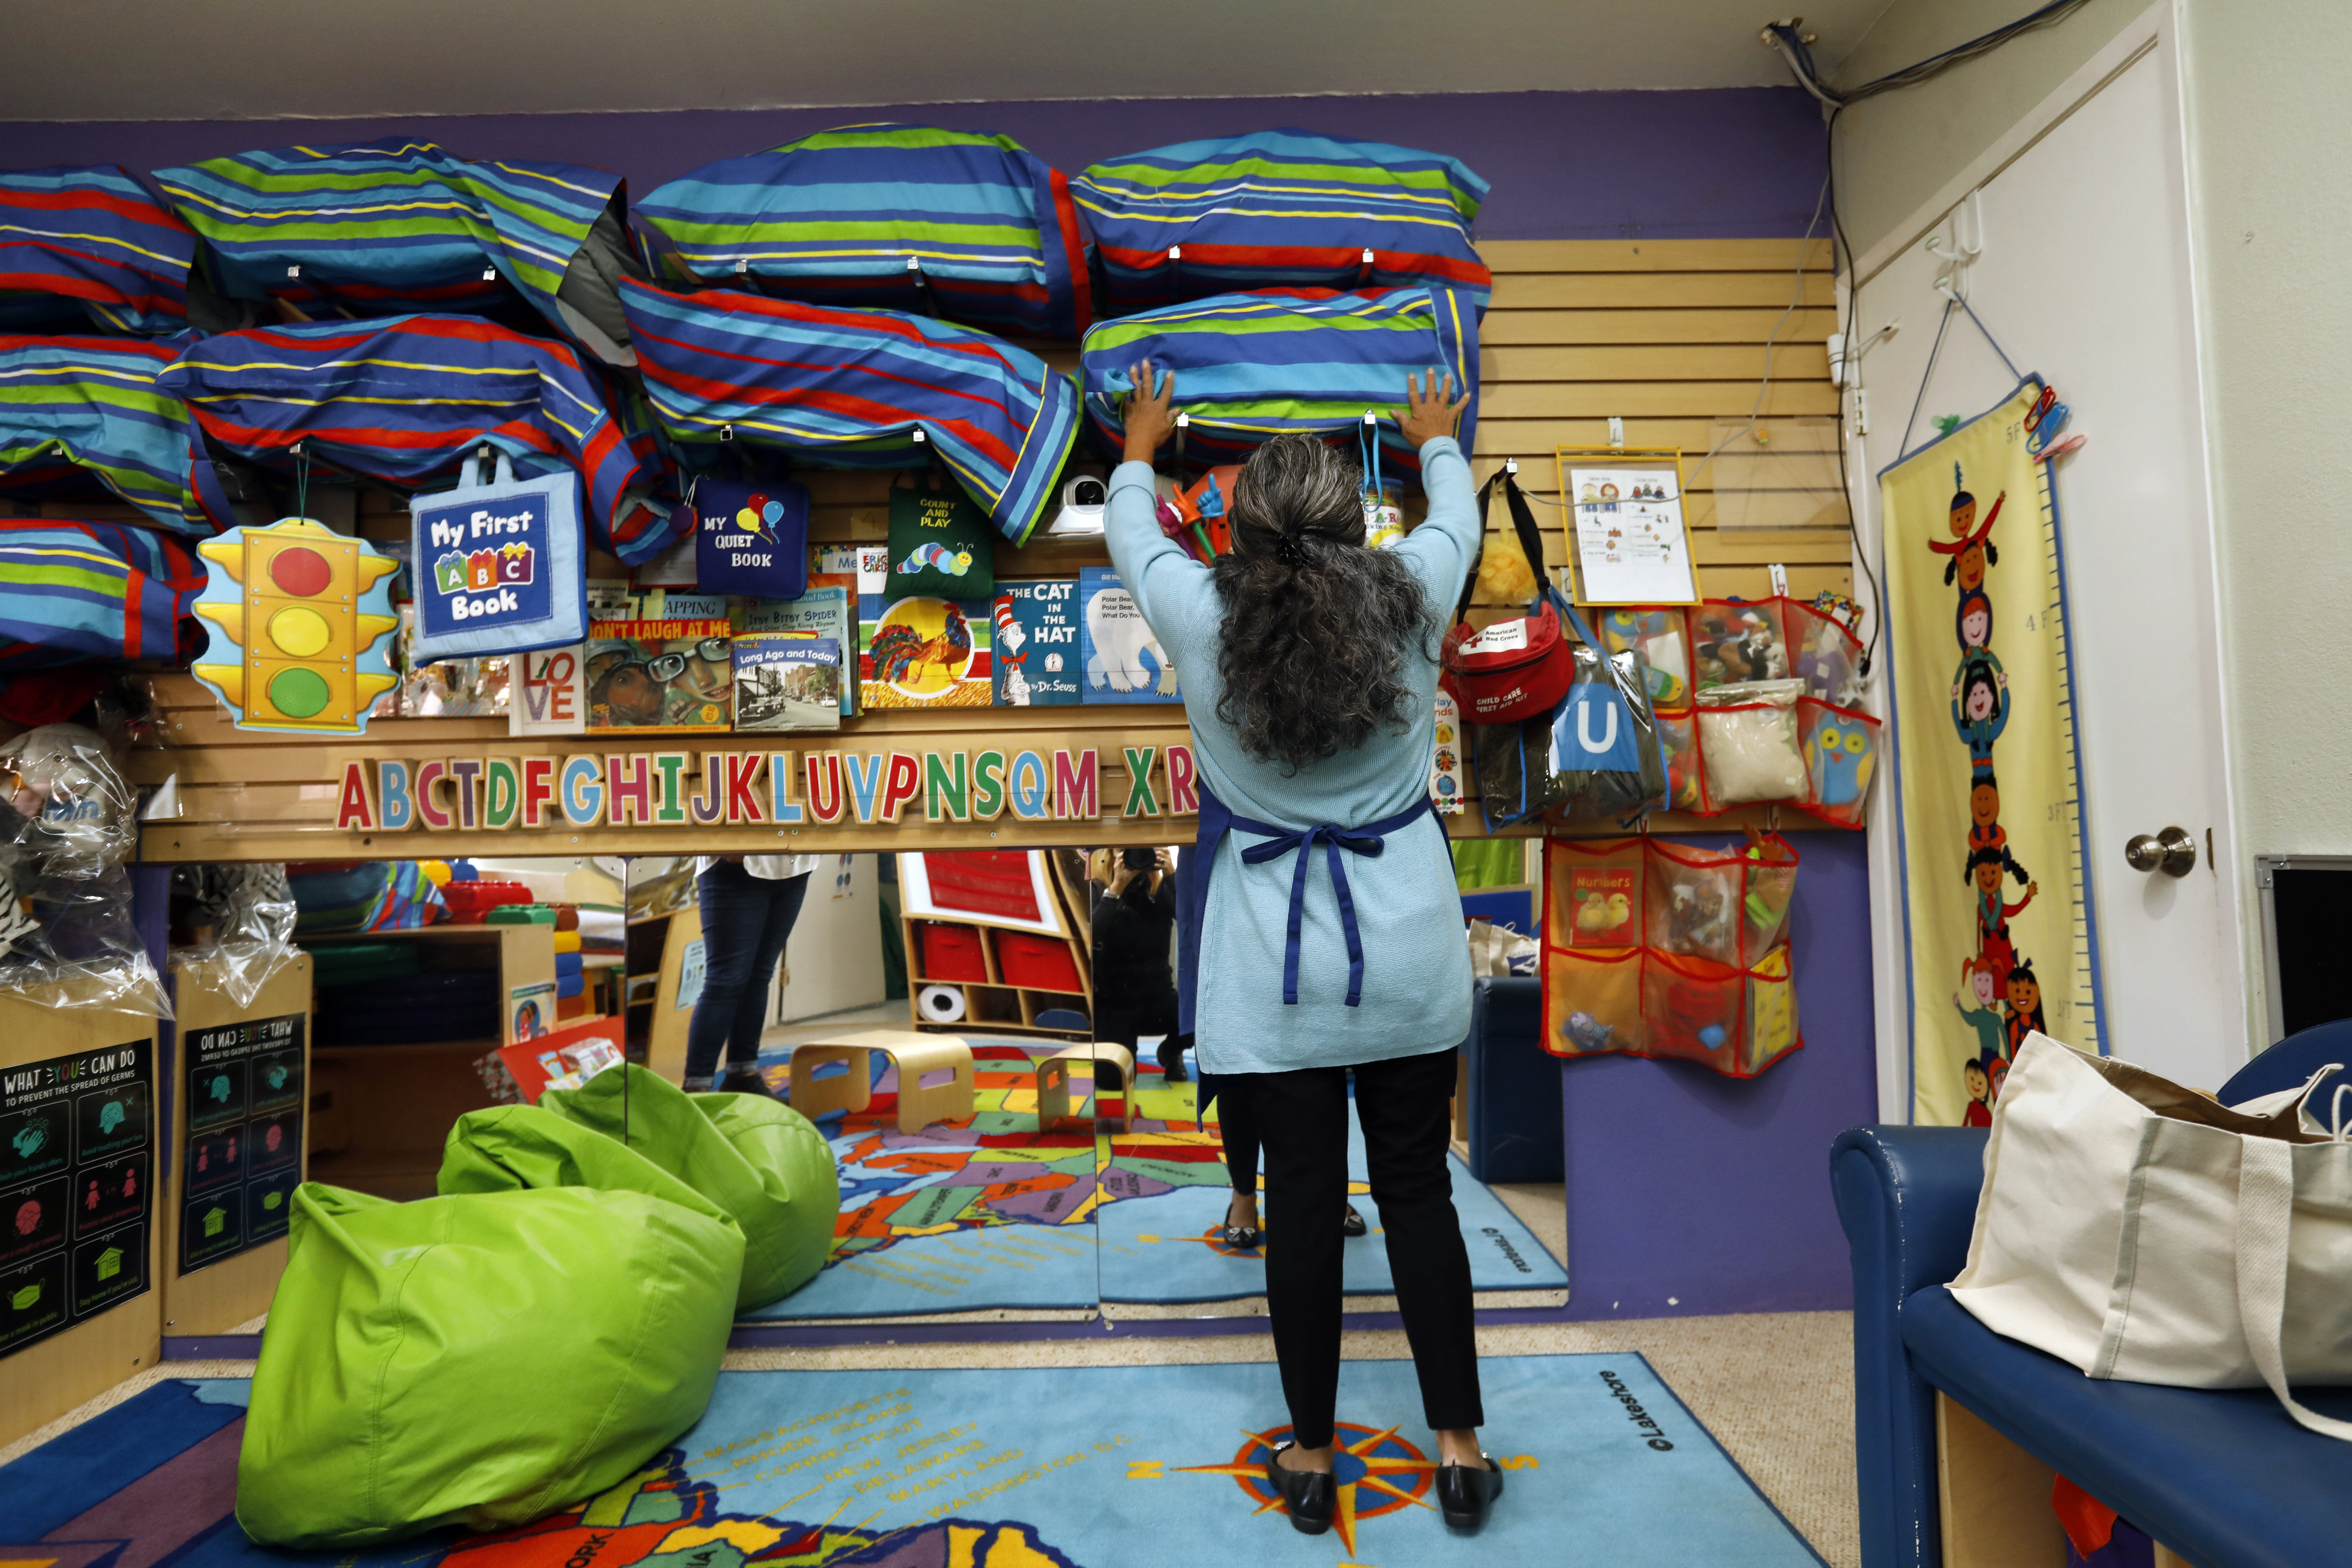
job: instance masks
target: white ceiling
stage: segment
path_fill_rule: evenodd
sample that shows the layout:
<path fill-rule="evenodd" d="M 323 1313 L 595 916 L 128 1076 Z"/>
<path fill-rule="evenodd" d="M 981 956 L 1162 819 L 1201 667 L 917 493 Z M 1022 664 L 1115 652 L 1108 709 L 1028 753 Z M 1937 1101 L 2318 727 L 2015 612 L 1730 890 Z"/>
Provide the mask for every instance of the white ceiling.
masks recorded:
<path fill-rule="evenodd" d="M 1758 41 L 1773 0 L 1453 0 L 1411 5 L 1375 0 L 0 0 L 10 62 L 0 79 L 0 120 L 185 120 L 853 106 L 951 101 L 1784 86 L 1790 79 L 1778 56 Z M 1820 58 L 1833 62 L 1851 49 L 1890 0 L 1803 0 Z M 1438 145 L 1436 129 L 1400 124 L 1399 141 Z"/>

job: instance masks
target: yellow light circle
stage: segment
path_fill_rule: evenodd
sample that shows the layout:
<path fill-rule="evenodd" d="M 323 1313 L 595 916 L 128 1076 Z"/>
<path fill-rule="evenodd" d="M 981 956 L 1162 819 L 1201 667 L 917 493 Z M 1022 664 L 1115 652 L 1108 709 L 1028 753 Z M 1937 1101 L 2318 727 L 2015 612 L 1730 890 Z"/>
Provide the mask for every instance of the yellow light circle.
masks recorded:
<path fill-rule="evenodd" d="M 268 623 L 268 635 L 271 641 L 279 650 L 291 657 L 305 658 L 315 656 L 326 648 L 331 636 L 326 618 L 314 610 L 298 605 L 283 607 L 272 616 Z"/>

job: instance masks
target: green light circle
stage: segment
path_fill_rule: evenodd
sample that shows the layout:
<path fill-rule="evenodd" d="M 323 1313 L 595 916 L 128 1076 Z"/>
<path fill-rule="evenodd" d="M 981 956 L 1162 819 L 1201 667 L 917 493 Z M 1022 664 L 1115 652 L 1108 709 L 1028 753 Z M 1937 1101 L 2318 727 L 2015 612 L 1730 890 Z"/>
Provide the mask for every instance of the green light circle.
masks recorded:
<path fill-rule="evenodd" d="M 286 717 L 299 719 L 311 718 L 326 709 L 331 699 L 331 690 L 326 679 L 315 670 L 304 667 L 283 669 L 270 679 L 268 689 L 271 703 Z"/>

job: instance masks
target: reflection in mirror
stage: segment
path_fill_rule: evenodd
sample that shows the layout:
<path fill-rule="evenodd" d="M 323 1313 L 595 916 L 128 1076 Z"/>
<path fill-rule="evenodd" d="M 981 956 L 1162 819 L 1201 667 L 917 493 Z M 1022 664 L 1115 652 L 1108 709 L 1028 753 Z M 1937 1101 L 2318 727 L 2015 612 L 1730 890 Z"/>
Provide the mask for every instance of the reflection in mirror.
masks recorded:
<path fill-rule="evenodd" d="M 369 862 L 298 868 L 289 881 L 299 911 L 300 943 L 313 957 L 311 1174 L 315 1179 L 397 1201 L 433 1195 L 449 1130 L 466 1111 L 534 1098 L 548 1076 L 566 1070 L 561 1052 L 585 1044 L 594 1024 L 618 1012 L 622 889 L 619 862 L 565 857 Z"/>
<path fill-rule="evenodd" d="M 627 868 L 628 1032 L 632 1053 L 664 1079 L 727 1093 L 774 1095 L 814 1121 L 832 1150 L 842 1202 L 831 1258 L 814 1280 L 744 1318 L 749 1325 L 982 1315 L 1031 1320 L 1092 1317 L 1097 1301 L 1093 1212 L 1100 1201 L 1093 1072 L 1086 1056 L 1093 1014 L 1084 853 L 1075 850 L 958 854 L 635 858 Z"/>

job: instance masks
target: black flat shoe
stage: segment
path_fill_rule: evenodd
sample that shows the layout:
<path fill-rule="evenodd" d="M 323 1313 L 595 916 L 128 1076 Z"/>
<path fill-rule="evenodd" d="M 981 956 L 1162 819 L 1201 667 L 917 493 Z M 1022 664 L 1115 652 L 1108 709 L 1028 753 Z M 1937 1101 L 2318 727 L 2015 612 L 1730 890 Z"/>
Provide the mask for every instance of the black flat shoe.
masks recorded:
<path fill-rule="evenodd" d="M 1447 1529 L 1457 1533 L 1476 1534 L 1492 1506 L 1504 1491 L 1504 1475 L 1490 1455 L 1481 1454 L 1486 1468 L 1477 1470 L 1463 1465 L 1442 1465 L 1438 1468 L 1436 1488 L 1440 1507 Z"/>
<path fill-rule="evenodd" d="M 1343 1237 L 1349 1238 L 1362 1237 L 1368 1234 L 1368 1224 L 1350 1204 L 1347 1208 L 1342 1226 Z"/>
<path fill-rule="evenodd" d="M 1330 1529 L 1336 1510 L 1336 1482 L 1331 1473 L 1294 1470 L 1283 1467 L 1277 1462 L 1282 1452 L 1297 1447 L 1294 1440 L 1281 1442 L 1265 1463 L 1265 1475 L 1281 1496 L 1293 1528 L 1303 1534 L 1320 1535 Z"/>
<path fill-rule="evenodd" d="M 777 1098 L 760 1073 L 755 1070 L 728 1071 L 713 1087 L 716 1091 L 755 1095 L 772 1099 Z"/>
<path fill-rule="evenodd" d="M 1164 1081 L 1171 1084 L 1190 1082 L 1183 1063 L 1184 1046 L 1181 1040 L 1172 1038 L 1161 1041 L 1156 1049 L 1157 1058 L 1163 1070 Z"/>
<path fill-rule="evenodd" d="M 1259 1231 L 1253 1227 L 1227 1223 L 1222 1229 L 1222 1240 L 1226 1247 L 1238 1249 L 1254 1249 L 1259 1246 L 1262 1238 Z"/>

